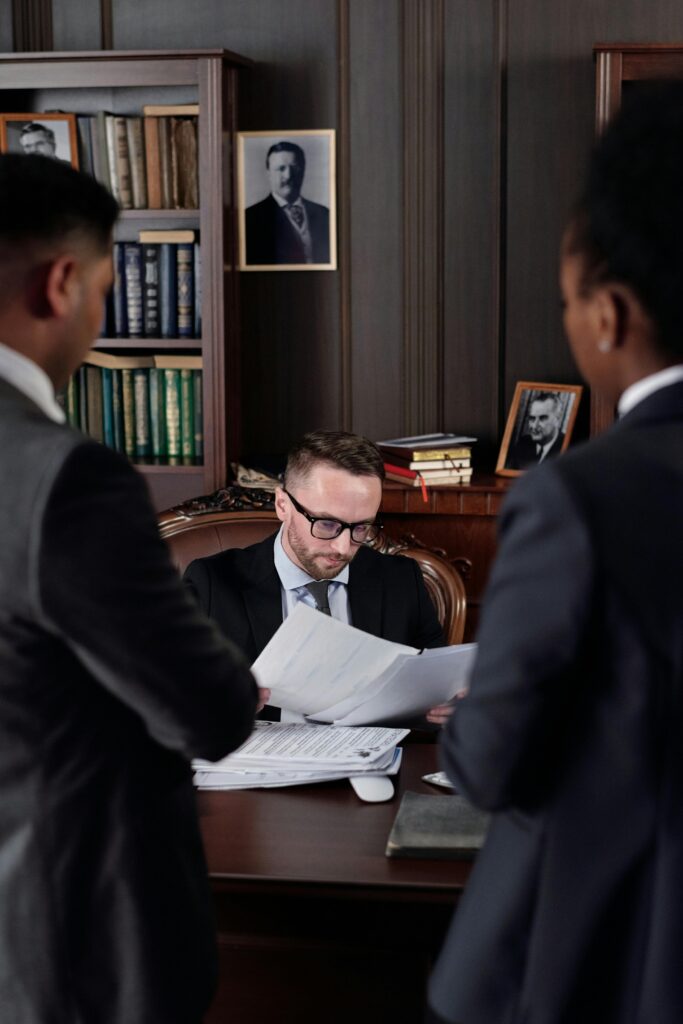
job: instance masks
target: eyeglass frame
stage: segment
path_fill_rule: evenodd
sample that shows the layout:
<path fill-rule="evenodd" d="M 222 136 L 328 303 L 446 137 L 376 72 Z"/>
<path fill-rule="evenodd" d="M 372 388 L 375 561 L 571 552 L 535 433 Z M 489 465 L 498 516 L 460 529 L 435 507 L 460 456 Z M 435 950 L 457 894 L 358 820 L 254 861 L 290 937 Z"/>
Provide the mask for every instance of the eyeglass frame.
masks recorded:
<path fill-rule="evenodd" d="M 379 535 L 384 526 L 377 516 L 372 522 L 360 521 L 353 523 L 349 523 L 333 517 L 325 516 L 314 516 L 300 504 L 284 486 L 282 490 L 291 501 L 296 511 L 306 518 L 310 524 L 311 536 L 320 540 L 334 540 L 341 536 L 345 529 L 349 530 L 351 542 L 358 545 L 371 544 Z M 313 532 L 314 523 L 321 521 L 338 523 L 341 528 L 333 537 L 317 537 Z M 360 526 L 376 530 L 375 535 L 370 538 L 359 541 L 354 539 L 353 530 Z"/>

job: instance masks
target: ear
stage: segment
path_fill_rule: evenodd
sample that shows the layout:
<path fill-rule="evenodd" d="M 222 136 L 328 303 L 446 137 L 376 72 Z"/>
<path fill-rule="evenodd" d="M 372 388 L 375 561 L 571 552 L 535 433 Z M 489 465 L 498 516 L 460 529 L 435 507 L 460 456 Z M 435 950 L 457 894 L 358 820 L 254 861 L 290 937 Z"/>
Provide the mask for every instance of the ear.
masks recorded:
<path fill-rule="evenodd" d="M 35 304 L 34 309 L 42 318 L 53 317 L 62 319 L 71 313 L 75 299 L 79 293 L 79 263 L 74 255 L 65 253 L 36 269 L 32 290 L 32 297 Z"/>
<path fill-rule="evenodd" d="M 275 511 L 280 521 L 285 522 L 287 517 L 287 497 L 281 487 L 277 487 L 275 491 Z"/>
<path fill-rule="evenodd" d="M 593 298 L 597 337 L 609 340 L 613 348 L 622 348 L 628 336 L 643 319 L 644 313 L 638 300 L 628 286 L 617 283 L 610 283 L 596 289 Z"/>

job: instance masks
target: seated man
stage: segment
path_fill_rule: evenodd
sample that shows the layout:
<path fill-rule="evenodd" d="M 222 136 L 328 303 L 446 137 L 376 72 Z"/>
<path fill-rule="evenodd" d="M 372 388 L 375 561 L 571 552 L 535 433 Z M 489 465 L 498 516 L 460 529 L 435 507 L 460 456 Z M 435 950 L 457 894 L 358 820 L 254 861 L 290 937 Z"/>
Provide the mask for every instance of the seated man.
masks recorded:
<path fill-rule="evenodd" d="M 445 639 L 416 561 L 407 557 L 383 555 L 364 545 L 379 534 L 377 517 L 382 495 L 383 459 L 375 444 L 360 436 L 337 431 L 317 431 L 306 435 L 289 452 L 283 486 L 276 490 L 275 508 L 282 525 L 277 534 L 247 548 L 230 550 L 190 563 L 184 577 L 203 608 L 253 662 L 263 650 L 284 619 L 300 601 L 378 637 L 422 649 L 444 646 Z M 279 719 L 279 709 L 267 708 L 264 717 Z M 323 581 L 318 594 L 316 599 L 308 585 Z M 443 719 L 442 709 L 434 709 L 430 721 Z"/>

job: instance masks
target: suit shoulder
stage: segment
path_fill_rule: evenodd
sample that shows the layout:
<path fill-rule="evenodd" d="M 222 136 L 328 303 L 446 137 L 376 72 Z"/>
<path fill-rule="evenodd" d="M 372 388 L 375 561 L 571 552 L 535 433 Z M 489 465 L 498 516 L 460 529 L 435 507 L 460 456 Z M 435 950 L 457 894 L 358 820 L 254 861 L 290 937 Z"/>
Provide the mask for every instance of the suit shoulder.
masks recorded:
<path fill-rule="evenodd" d="M 304 204 L 306 207 L 308 212 L 325 217 L 329 216 L 329 208 L 323 205 L 307 199 L 303 199 Z"/>
<path fill-rule="evenodd" d="M 372 573 L 377 573 L 388 579 L 407 579 L 419 570 L 414 559 L 400 554 L 386 554 L 371 548 L 365 547 L 359 551 L 357 557 L 365 570 Z"/>
<path fill-rule="evenodd" d="M 200 573 L 206 576 L 217 578 L 226 583 L 234 581 L 237 585 L 252 581 L 260 566 L 271 566 L 273 562 L 274 535 L 244 548 L 230 548 L 218 553 L 193 560 L 188 566 L 183 576 L 190 578 Z"/>

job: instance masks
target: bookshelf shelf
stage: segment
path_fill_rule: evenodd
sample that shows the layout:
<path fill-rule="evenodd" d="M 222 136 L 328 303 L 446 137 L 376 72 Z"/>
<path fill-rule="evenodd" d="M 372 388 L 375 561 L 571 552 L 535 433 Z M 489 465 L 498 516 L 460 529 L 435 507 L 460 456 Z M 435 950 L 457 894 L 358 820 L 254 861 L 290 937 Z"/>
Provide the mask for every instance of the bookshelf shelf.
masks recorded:
<path fill-rule="evenodd" d="M 211 493 L 225 483 L 229 463 L 237 457 L 240 447 L 240 405 L 238 291 L 234 261 L 236 221 L 234 193 L 233 141 L 237 127 L 238 71 L 251 62 L 220 48 L 190 51 L 122 51 L 78 53 L 0 54 L 0 113 L 27 112 L 38 114 L 53 108 L 90 116 L 104 110 L 125 116 L 141 112 L 145 104 L 199 103 L 197 139 L 200 209 L 138 209 L 122 211 L 116 237 L 120 240 L 134 241 L 136 227 L 191 228 L 197 231 L 201 246 L 201 338 L 99 338 L 94 349 L 123 355 L 190 354 L 202 357 L 203 464 L 199 465 L 141 465 L 137 467 L 147 480 L 155 507 L 160 510 L 201 494 Z"/>

